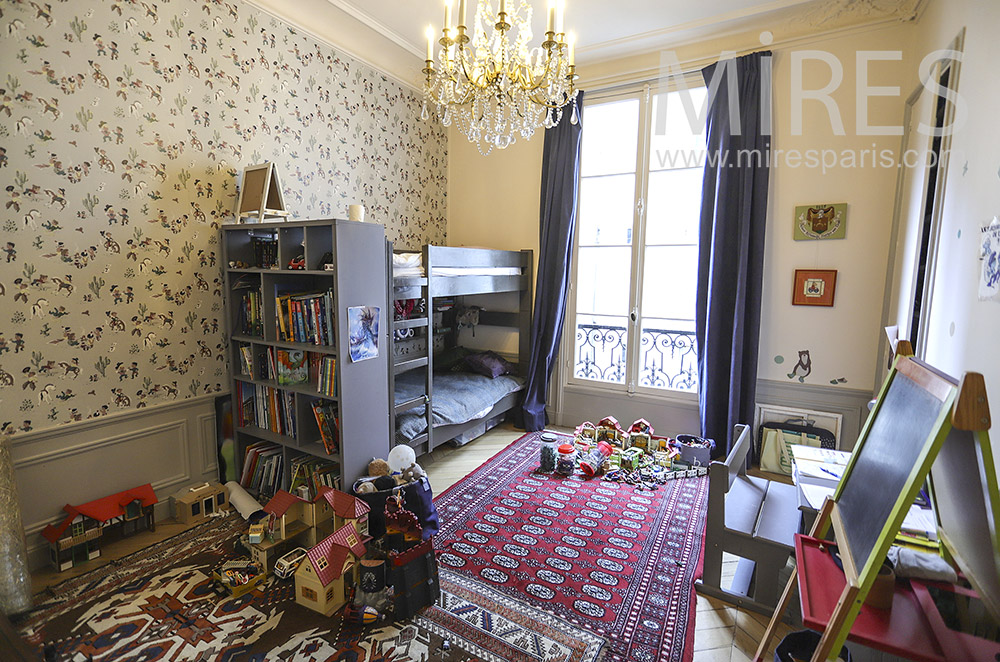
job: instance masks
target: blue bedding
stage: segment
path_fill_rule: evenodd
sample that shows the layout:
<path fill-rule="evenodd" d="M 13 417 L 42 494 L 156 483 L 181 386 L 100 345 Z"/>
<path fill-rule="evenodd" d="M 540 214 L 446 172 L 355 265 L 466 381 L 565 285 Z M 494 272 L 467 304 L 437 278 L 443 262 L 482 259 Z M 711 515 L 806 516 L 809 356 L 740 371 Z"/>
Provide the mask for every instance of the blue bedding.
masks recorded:
<path fill-rule="evenodd" d="M 503 374 L 495 379 L 467 372 L 443 372 L 434 374 L 432 415 L 434 426 L 463 423 L 483 416 L 503 397 L 523 387 L 523 379 Z M 425 394 L 425 373 L 421 370 L 414 370 L 397 376 L 395 382 L 395 402 L 403 402 Z M 411 440 L 426 431 L 425 405 L 404 412 L 397 417 L 397 438 Z"/>

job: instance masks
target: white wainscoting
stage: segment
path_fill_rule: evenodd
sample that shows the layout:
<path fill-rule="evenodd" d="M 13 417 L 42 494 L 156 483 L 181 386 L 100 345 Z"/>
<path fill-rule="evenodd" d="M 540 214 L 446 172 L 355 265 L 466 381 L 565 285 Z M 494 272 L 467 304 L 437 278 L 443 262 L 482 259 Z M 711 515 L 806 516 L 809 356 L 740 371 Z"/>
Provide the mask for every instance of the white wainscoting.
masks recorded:
<path fill-rule="evenodd" d="M 31 569 L 47 564 L 47 542 L 39 535 L 46 525 L 60 522 L 64 515 L 62 509 L 65 504 L 79 504 L 150 482 L 159 500 L 155 512 L 157 520 L 170 516 L 169 496 L 185 486 L 218 479 L 214 395 L 137 410 L 16 436 L 12 440 L 12 454 Z"/>

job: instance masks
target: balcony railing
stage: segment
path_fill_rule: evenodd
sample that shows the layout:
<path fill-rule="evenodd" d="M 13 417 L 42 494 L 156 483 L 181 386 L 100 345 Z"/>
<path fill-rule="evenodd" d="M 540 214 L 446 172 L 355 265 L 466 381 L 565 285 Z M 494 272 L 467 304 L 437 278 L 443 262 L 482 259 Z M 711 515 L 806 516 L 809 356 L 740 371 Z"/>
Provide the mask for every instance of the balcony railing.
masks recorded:
<path fill-rule="evenodd" d="M 645 328 L 640 335 L 640 364 L 638 378 L 639 386 L 674 390 L 686 392 L 696 392 L 698 375 L 696 339 L 693 332 Z M 585 324 L 578 324 L 576 334 L 576 358 L 574 374 L 576 378 L 619 383 L 624 383 L 626 372 L 626 347 L 627 331 L 626 327 Z"/>

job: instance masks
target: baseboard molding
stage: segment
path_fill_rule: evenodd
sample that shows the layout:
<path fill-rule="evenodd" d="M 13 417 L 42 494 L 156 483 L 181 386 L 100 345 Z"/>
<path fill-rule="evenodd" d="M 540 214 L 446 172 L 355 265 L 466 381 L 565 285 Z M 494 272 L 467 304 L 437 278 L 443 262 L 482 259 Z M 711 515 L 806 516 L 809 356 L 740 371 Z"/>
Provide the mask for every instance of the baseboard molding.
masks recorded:
<path fill-rule="evenodd" d="M 25 434 L 12 439 L 12 456 L 23 524 L 28 545 L 29 567 L 36 568 L 48 563 L 47 543 L 39 534 L 46 526 L 62 521 L 64 504 L 79 504 L 145 483 L 152 484 L 159 501 L 154 510 L 157 521 L 170 516 L 169 496 L 186 486 L 217 479 L 218 470 L 214 400 L 213 396 L 196 398 Z"/>

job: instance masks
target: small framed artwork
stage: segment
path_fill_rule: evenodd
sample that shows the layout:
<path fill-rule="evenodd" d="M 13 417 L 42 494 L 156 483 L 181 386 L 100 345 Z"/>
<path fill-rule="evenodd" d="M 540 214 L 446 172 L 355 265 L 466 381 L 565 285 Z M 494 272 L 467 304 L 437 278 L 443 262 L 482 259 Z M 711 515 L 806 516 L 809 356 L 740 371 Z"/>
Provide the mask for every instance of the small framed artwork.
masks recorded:
<path fill-rule="evenodd" d="M 824 203 L 820 204 L 796 206 L 793 240 L 803 240 L 842 239 L 846 237 L 847 203 Z"/>
<path fill-rule="evenodd" d="M 833 306 L 836 286 L 837 270 L 800 269 L 796 269 L 794 275 L 793 295 L 792 300 L 792 305 L 824 306 Z"/>

